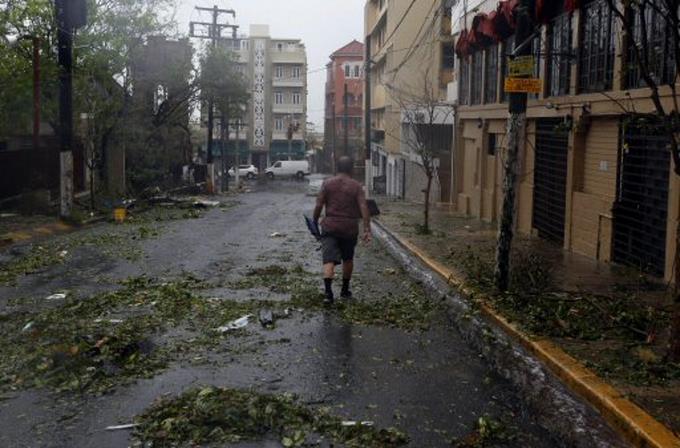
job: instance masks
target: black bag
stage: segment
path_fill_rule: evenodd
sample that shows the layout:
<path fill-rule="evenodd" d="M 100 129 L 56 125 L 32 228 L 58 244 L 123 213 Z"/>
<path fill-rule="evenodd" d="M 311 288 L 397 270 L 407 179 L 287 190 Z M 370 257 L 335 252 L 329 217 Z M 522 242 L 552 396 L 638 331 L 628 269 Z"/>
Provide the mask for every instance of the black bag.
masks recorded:
<path fill-rule="evenodd" d="M 371 217 L 380 215 L 381 214 L 377 204 L 375 200 L 371 199 L 367 199 L 367 204 L 369 211 L 369 213 Z"/>

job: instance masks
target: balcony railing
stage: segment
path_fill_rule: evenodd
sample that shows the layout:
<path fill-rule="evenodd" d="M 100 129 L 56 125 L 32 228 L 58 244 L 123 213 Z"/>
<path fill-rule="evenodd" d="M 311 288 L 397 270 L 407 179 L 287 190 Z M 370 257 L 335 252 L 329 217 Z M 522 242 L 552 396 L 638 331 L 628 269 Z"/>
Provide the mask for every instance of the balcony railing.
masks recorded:
<path fill-rule="evenodd" d="M 297 79 L 287 78 L 274 78 L 272 82 L 274 87 L 304 87 L 304 80 L 301 78 Z"/>
<path fill-rule="evenodd" d="M 272 136 L 272 140 L 283 141 L 287 141 L 288 137 L 286 131 L 273 131 Z M 293 140 L 303 140 L 304 136 L 303 132 L 300 131 L 293 134 Z"/>
<path fill-rule="evenodd" d="M 304 110 L 303 104 L 296 105 L 292 104 L 274 104 L 272 107 L 274 113 L 285 114 L 302 114 Z"/>

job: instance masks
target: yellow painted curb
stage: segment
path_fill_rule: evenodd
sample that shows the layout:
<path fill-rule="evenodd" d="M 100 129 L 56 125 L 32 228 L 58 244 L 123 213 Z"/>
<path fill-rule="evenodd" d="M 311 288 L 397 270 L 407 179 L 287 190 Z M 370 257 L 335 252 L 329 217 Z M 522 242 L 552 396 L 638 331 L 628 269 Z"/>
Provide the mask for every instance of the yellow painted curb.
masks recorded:
<path fill-rule="evenodd" d="M 484 298 L 481 305 L 482 313 L 514 338 L 539 359 L 572 390 L 581 396 L 600 412 L 609 424 L 634 446 L 642 448 L 680 448 L 680 441 L 672 431 L 625 397 L 617 390 L 605 382 L 579 362 L 549 340 L 534 340 L 498 313 L 488 303 Z M 431 269 L 445 279 L 452 286 L 469 296 L 477 294 L 471 289 L 466 287 L 461 275 L 449 269 L 431 258 L 409 241 L 390 231 L 392 235 L 401 245 L 412 253 Z M 379 223 L 384 228 L 385 224 Z"/>
<path fill-rule="evenodd" d="M 26 242 L 39 237 L 45 237 L 60 233 L 64 233 L 75 229 L 72 225 L 60 221 L 55 223 L 44 225 L 31 229 L 19 231 L 15 231 L 0 235 L 0 241 L 4 244 L 11 244 L 17 242 Z"/>

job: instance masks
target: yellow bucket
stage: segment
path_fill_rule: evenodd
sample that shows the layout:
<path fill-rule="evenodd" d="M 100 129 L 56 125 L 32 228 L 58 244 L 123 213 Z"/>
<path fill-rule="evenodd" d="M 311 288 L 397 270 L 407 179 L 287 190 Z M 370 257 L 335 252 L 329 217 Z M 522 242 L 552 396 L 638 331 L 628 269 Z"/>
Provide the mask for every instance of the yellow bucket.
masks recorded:
<path fill-rule="evenodd" d="M 127 210 L 124 208 L 115 208 L 113 213 L 115 222 L 120 224 L 124 222 L 126 218 Z"/>

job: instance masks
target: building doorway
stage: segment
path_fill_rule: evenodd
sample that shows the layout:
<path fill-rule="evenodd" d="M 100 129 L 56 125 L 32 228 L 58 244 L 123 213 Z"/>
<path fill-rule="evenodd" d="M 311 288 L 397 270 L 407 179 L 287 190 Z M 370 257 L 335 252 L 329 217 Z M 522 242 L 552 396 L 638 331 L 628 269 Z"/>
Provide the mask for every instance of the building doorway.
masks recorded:
<path fill-rule="evenodd" d="M 624 127 L 622 138 L 624 144 L 620 150 L 617 198 L 614 205 L 613 261 L 635 267 L 652 274 L 663 276 L 665 270 L 669 184 L 670 154 L 667 148 L 667 138 L 654 127 L 648 124 L 643 126 L 629 124 Z"/>
<path fill-rule="evenodd" d="M 568 134 L 562 118 L 542 119 L 536 121 L 536 136 L 534 176 L 533 215 L 533 227 L 541 238 L 563 245 L 565 229 L 566 185 L 568 158 Z"/>

